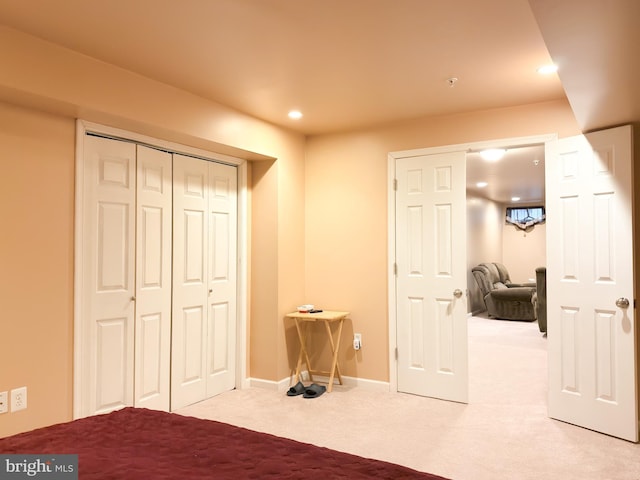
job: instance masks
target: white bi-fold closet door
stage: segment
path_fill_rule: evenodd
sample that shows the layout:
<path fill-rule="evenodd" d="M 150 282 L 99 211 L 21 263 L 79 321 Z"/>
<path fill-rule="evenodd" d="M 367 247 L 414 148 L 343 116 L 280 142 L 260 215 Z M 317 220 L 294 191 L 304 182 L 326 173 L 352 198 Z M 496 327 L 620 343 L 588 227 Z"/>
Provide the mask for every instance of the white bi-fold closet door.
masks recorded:
<path fill-rule="evenodd" d="M 172 409 L 191 404 L 235 387 L 236 289 L 236 274 L 237 176 L 234 167 L 175 154 L 174 158 L 173 217 L 174 262 L 173 268 L 172 374 L 171 403 Z"/>
<path fill-rule="evenodd" d="M 76 301 L 80 312 L 80 351 L 76 358 L 78 373 L 76 416 L 85 416 L 129 406 L 168 410 L 198 401 L 234 387 L 235 381 L 237 167 L 171 153 L 126 141 L 87 135 L 84 142 L 84 160 L 82 166 L 81 276 L 82 293 Z"/>

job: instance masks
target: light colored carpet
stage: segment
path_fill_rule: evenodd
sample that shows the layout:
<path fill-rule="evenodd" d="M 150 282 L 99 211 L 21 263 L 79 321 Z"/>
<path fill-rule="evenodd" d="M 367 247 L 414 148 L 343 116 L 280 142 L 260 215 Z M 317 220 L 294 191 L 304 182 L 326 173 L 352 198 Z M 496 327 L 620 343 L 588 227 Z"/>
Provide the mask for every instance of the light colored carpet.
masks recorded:
<path fill-rule="evenodd" d="M 182 409 L 176 413 L 220 421 L 345 452 L 395 463 L 456 480 L 526 480 L 531 479 L 640 480 L 640 446 L 549 419 L 546 404 L 547 372 L 546 338 L 538 331 L 537 323 L 511 322 L 472 317 L 469 321 L 470 396 L 468 405 L 397 393 L 375 393 L 362 388 L 337 386 L 332 392 L 315 399 L 288 397 L 283 393 L 257 388 L 232 391 Z"/>

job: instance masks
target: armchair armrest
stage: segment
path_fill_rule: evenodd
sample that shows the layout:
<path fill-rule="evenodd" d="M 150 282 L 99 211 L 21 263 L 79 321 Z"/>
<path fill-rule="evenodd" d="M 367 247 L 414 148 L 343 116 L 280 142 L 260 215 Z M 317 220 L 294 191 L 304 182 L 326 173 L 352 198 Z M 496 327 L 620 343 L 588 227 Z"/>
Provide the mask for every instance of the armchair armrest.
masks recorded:
<path fill-rule="evenodd" d="M 512 287 L 514 288 L 501 289 L 493 290 L 490 295 L 494 300 L 501 301 L 520 301 L 531 302 L 532 295 L 535 293 L 535 288 L 527 287 Z"/>

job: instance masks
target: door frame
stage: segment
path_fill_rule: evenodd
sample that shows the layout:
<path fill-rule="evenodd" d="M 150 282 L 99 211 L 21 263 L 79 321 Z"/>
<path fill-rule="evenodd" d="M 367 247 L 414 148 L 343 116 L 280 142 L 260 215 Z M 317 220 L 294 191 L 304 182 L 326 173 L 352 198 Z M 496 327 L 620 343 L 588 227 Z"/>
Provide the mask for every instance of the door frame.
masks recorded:
<path fill-rule="evenodd" d="M 396 239 L 395 188 L 395 170 L 396 160 L 403 158 L 464 151 L 473 151 L 491 148 L 520 147 L 536 144 L 542 144 L 559 139 L 556 133 L 516 137 L 466 143 L 390 152 L 387 161 L 388 192 L 387 201 L 388 223 L 387 227 L 388 237 L 388 271 L 387 275 L 388 281 L 388 313 L 389 363 L 389 391 L 398 392 L 397 377 L 397 320 L 396 269 Z"/>
<path fill-rule="evenodd" d="M 236 359 L 236 369 L 235 388 L 249 388 L 249 379 L 247 373 L 247 360 L 248 356 L 247 343 L 248 336 L 247 325 L 249 302 L 248 286 L 249 270 L 248 258 L 249 232 L 249 215 L 248 160 L 200 149 L 120 129 L 77 119 L 76 124 L 75 179 L 74 261 L 74 311 L 73 342 L 74 346 L 73 361 L 73 418 L 79 418 L 81 414 L 81 397 L 82 381 L 80 365 L 82 361 L 82 345 L 86 336 L 81 319 L 81 300 L 83 296 L 83 275 L 84 267 L 82 255 L 82 242 L 84 202 L 83 191 L 84 165 L 84 138 L 88 132 L 103 136 L 126 140 L 156 148 L 165 148 L 174 153 L 178 153 L 235 166 L 238 168 L 238 207 L 237 278 Z"/>

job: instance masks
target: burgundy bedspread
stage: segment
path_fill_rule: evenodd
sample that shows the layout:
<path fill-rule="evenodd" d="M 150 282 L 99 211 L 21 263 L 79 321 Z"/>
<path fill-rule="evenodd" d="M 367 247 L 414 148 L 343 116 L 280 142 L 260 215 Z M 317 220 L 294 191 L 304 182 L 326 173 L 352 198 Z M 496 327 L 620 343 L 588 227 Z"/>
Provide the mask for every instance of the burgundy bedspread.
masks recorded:
<path fill-rule="evenodd" d="M 0 453 L 39 454 L 79 454 L 79 479 L 181 479 L 324 479 L 443 479 L 437 476 L 419 472 L 402 466 L 348 454 L 218 422 L 145 409 L 127 408 L 109 414 L 90 417 L 0 439 Z"/>

